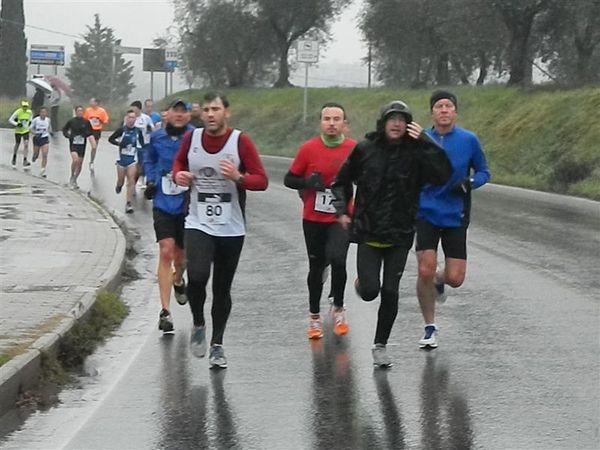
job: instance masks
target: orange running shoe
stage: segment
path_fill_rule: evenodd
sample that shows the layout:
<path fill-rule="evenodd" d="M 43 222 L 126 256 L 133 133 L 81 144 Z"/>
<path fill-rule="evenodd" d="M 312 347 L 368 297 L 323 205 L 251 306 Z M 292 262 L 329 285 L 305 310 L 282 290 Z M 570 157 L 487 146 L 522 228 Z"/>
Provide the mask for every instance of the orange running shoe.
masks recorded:
<path fill-rule="evenodd" d="M 322 322 L 320 316 L 316 316 L 310 315 L 309 318 L 309 326 L 308 335 L 309 339 L 319 339 L 323 337 L 323 331 Z"/>
<path fill-rule="evenodd" d="M 334 306 L 331 311 L 333 322 L 333 330 L 335 334 L 339 336 L 343 336 L 347 334 L 349 330 L 349 328 L 345 313 L 345 308 L 339 308 Z"/>

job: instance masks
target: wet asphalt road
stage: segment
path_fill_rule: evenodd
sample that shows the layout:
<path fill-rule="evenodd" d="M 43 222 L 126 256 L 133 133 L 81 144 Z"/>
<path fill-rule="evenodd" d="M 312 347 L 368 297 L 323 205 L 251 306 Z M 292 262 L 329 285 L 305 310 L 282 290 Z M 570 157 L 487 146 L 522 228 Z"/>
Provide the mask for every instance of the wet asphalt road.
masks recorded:
<path fill-rule="evenodd" d="M 350 335 L 337 339 L 328 329 L 324 340 L 313 344 L 306 339 L 307 307 L 305 282 L 307 266 L 300 221 L 300 203 L 295 193 L 281 186 L 282 175 L 289 162 L 268 158 L 271 184 L 267 192 L 248 194 L 248 233 L 232 294 L 234 304 L 224 341 L 230 368 L 221 372 L 209 371 L 207 361 L 194 359 L 187 350 L 191 320 L 188 308 L 173 304 L 176 333 L 165 338 L 157 331 L 158 295 L 154 280 L 157 253 L 151 222 L 151 206 L 138 194 L 135 213 L 125 220 L 137 236 L 134 266 L 140 277 L 126 285 L 123 294 L 132 312 L 116 335 L 89 358 L 75 386 L 60 393 L 60 404 L 27 417 L 21 424 L 17 413 L 0 421 L 1 430 L 18 429 L 0 438 L 0 448 L 171 449 L 233 448 L 242 449 L 469 449 L 591 449 L 600 447 L 600 363 L 598 255 L 600 248 L 600 211 L 597 203 L 489 186 L 475 193 L 467 281 L 438 310 L 440 348 L 427 353 L 416 348 L 423 327 L 414 290 L 416 263 L 412 253 L 401 283 L 400 311 L 387 349 L 395 363 L 391 371 L 373 371 L 370 352 L 378 304 L 358 301 L 348 283 L 347 300 Z M 80 185 L 113 209 L 123 211 L 125 197 L 114 194 L 115 149 L 102 139 L 93 180 L 85 169 Z M 69 157 L 64 140 L 60 137 L 50 151 L 49 179 L 67 182 Z M 0 148 L 7 164 L 12 135 L 0 131 Z M 348 259 L 349 281 L 355 277 L 355 250 L 352 246 Z"/>

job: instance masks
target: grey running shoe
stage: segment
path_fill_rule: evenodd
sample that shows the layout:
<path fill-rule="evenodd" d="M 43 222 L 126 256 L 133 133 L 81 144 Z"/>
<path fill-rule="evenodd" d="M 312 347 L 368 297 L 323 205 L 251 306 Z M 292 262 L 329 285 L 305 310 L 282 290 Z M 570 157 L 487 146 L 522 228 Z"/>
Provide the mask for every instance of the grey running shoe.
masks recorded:
<path fill-rule="evenodd" d="M 131 202 L 127 202 L 125 211 L 128 215 L 129 214 L 134 212 L 133 206 L 132 206 Z"/>
<path fill-rule="evenodd" d="M 432 325 L 425 326 L 425 333 L 423 338 L 419 340 L 419 348 L 424 349 L 428 348 L 433 349 L 438 347 L 437 339 L 436 335 L 438 330 L 436 326 Z"/>
<path fill-rule="evenodd" d="M 173 322 L 170 314 L 168 310 L 162 309 L 159 315 L 159 321 L 158 326 L 159 330 L 163 331 L 163 333 L 169 333 L 173 332 L 174 328 Z"/>
<path fill-rule="evenodd" d="M 23 160 L 23 167 L 26 168 L 31 166 L 31 164 L 25 157 Z"/>
<path fill-rule="evenodd" d="M 95 163 L 91 162 L 89 164 L 89 170 L 93 175 L 94 171 L 94 164 Z"/>
<path fill-rule="evenodd" d="M 207 348 L 206 337 L 205 326 L 193 326 L 191 334 L 190 343 L 190 348 L 191 352 L 194 356 L 198 358 L 202 358 L 205 356 Z"/>
<path fill-rule="evenodd" d="M 382 344 L 375 344 L 372 348 L 373 363 L 375 367 L 384 369 L 392 367 L 392 363 L 386 352 L 386 346 Z"/>
<path fill-rule="evenodd" d="M 445 302 L 447 298 L 447 294 L 445 291 L 445 284 L 443 283 L 439 283 L 434 280 L 434 285 L 436 296 L 435 300 L 439 303 L 443 303 Z"/>
<path fill-rule="evenodd" d="M 11 166 L 14 168 L 16 168 L 17 160 L 17 158 L 16 154 L 14 154 L 11 161 Z"/>
<path fill-rule="evenodd" d="M 209 364 L 211 369 L 215 368 L 219 368 L 223 369 L 227 368 L 227 360 L 225 356 L 224 350 L 222 345 L 212 344 L 210 349 L 209 360 Z"/>
<path fill-rule="evenodd" d="M 188 299 L 186 293 L 186 284 L 184 279 L 182 277 L 181 284 L 179 285 L 175 284 L 175 282 L 173 282 L 173 287 L 176 301 L 181 305 L 185 305 L 188 301 Z"/>

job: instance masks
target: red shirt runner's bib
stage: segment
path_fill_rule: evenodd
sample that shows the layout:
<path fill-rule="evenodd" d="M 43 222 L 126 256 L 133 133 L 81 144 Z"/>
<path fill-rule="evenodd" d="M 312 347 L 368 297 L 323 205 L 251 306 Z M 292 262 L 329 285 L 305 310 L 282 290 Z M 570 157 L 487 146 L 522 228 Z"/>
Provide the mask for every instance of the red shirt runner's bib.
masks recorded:
<path fill-rule="evenodd" d="M 289 169 L 290 174 L 307 178 L 314 172 L 319 172 L 324 186 L 330 186 L 334 180 L 339 168 L 346 159 L 356 144 L 354 140 L 347 138 L 337 147 L 327 147 L 322 141 L 321 137 L 317 136 L 305 142 L 298 151 Z M 318 191 L 308 188 L 304 190 L 303 200 L 304 204 L 303 211 L 303 219 L 309 221 L 329 223 L 336 221 L 335 210 L 332 205 L 333 197 L 329 188 L 324 191 Z"/>

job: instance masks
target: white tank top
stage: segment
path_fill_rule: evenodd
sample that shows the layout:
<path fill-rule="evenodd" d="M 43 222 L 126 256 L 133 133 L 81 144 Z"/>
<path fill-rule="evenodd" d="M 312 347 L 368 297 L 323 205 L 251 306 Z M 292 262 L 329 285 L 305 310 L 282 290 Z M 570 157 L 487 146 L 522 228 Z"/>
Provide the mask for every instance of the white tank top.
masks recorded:
<path fill-rule="evenodd" d="M 224 237 L 245 236 L 245 223 L 240 204 L 237 186 L 235 182 L 221 175 L 220 171 L 219 162 L 224 159 L 232 161 L 235 166 L 239 168 L 240 162 L 238 145 L 240 130 L 234 129 L 222 149 L 214 154 L 207 152 L 202 145 L 202 134 L 204 130 L 200 128 L 194 130 L 191 139 L 188 155 L 188 167 L 194 178 L 190 191 L 190 201 L 189 212 L 185 221 L 185 229 L 197 229 L 213 236 Z"/>

